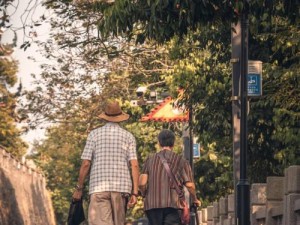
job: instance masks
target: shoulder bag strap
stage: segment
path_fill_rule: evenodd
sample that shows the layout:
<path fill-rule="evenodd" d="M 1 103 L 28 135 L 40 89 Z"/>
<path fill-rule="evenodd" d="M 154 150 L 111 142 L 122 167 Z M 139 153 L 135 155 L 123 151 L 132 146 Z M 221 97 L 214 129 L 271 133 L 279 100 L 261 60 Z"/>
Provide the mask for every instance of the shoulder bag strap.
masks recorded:
<path fill-rule="evenodd" d="M 174 175 L 171 170 L 167 161 L 163 155 L 161 154 L 157 154 L 160 158 L 167 173 L 169 177 L 174 185 L 176 191 L 179 196 L 180 199 L 183 200 L 185 199 L 184 193 L 179 187 Z"/>

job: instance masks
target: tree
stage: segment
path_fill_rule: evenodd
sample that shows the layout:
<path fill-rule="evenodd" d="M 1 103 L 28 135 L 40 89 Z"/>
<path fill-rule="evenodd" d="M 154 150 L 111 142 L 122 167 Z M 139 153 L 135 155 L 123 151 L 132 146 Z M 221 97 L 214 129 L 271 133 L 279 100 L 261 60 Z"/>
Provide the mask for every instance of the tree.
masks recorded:
<path fill-rule="evenodd" d="M 78 176 L 77 171 L 79 171 L 80 163 L 80 154 L 83 148 L 86 136 L 86 127 L 83 125 L 69 123 L 59 126 L 49 127 L 46 135 L 47 139 L 41 143 L 34 143 L 34 152 L 35 150 L 37 155 L 31 156 L 39 168 L 41 168 L 47 178 L 47 187 L 51 192 L 52 201 L 56 217 L 58 224 L 64 224 L 67 220 L 70 203 L 72 196 L 72 192 L 77 181 Z"/>
<path fill-rule="evenodd" d="M 237 14 L 235 13 L 236 1 L 202 1 L 198 0 L 188 1 L 171 0 L 161 1 L 160 0 L 150 1 L 143 0 L 139 1 L 126 1 L 116 1 L 111 6 L 104 9 L 104 20 L 100 23 L 99 28 L 103 33 L 107 32 L 116 35 L 124 34 L 137 35 L 142 41 L 146 38 L 154 39 L 161 43 L 177 35 L 181 37 L 190 30 L 196 30 L 199 24 L 207 24 L 208 22 L 217 21 L 221 22 L 225 20 L 230 21 L 236 18 Z"/>
<path fill-rule="evenodd" d="M 195 31 L 199 25 L 204 26 L 212 22 L 220 24 L 224 22 L 233 22 L 238 20 L 239 14 L 242 10 L 250 8 L 250 11 L 257 13 L 261 16 L 265 14 L 273 14 L 276 10 L 276 6 L 283 5 L 283 11 L 289 19 L 294 20 L 298 16 L 299 1 L 280 0 L 274 1 L 249 1 L 249 4 L 244 5 L 242 1 L 231 0 L 225 1 L 213 1 L 193 0 L 189 1 L 171 0 L 162 1 L 158 0 L 153 1 L 143 0 L 137 1 L 122 0 L 114 2 L 110 7 L 104 8 L 104 19 L 102 18 L 99 25 L 99 29 L 103 34 L 110 33 L 117 36 L 122 34 L 136 35 L 142 40 L 146 38 L 154 39 L 161 43 L 177 35 L 181 37 L 190 30 Z M 101 4 L 96 1 L 94 9 L 97 10 L 97 5 Z"/>
<path fill-rule="evenodd" d="M 264 65 L 264 93 L 262 98 L 258 99 L 252 99 L 251 108 L 251 113 L 249 119 L 253 123 L 249 128 L 252 133 L 249 138 L 251 144 L 256 143 L 254 148 L 250 145 L 250 163 L 253 163 L 261 173 L 257 176 L 252 176 L 259 182 L 263 182 L 265 175 L 283 175 L 283 169 L 291 165 L 299 164 L 298 157 L 298 151 L 300 144 L 298 138 L 299 132 L 297 128 L 299 125 L 299 107 L 295 100 L 299 97 L 299 85 L 300 41 L 299 43 L 300 33 L 297 25 L 300 16 L 296 14 L 286 15 L 286 6 L 282 4 L 272 6 L 273 14 L 266 14 L 257 22 L 254 15 L 252 20 L 258 26 L 252 26 L 251 32 L 255 34 L 250 38 L 250 58 L 259 59 L 266 63 Z M 262 155 L 258 157 L 258 152 Z"/>
<path fill-rule="evenodd" d="M 299 16 L 293 18 L 286 14 L 283 4 L 272 5 L 272 14 L 267 14 L 258 22 L 256 18 L 261 11 L 253 11 L 253 16 L 250 17 L 250 25 L 249 58 L 263 61 L 263 98 L 251 99 L 249 119 L 249 177 L 251 182 L 265 182 L 266 176 L 277 175 L 282 175 L 284 168 L 290 165 L 299 164 L 297 159 L 299 146 L 297 136 L 299 135 L 297 127 L 299 123 L 299 108 L 294 100 L 299 97 L 299 29 L 297 29 L 297 23 Z M 206 45 L 208 50 L 207 54 L 191 55 L 192 59 L 187 58 L 180 64 L 179 69 L 175 69 L 175 84 L 183 84 L 187 91 L 184 103 L 194 105 L 195 124 L 193 128 L 204 145 L 214 143 L 220 148 L 217 153 L 222 155 L 230 153 L 231 128 L 230 108 L 229 92 L 230 88 L 230 78 L 228 61 L 229 55 L 228 43 L 229 37 L 225 27 L 215 26 L 210 29 L 212 33 L 204 34 L 191 40 L 192 35 L 187 35 L 186 39 L 193 43 L 202 40 L 197 46 L 201 49 Z M 188 49 L 188 55 L 191 51 L 185 46 L 183 49 Z M 220 76 L 215 79 L 219 71 Z M 201 31 L 206 29 L 202 27 Z"/>
<path fill-rule="evenodd" d="M 202 27 L 196 31 L 188 33 L 183 39 L 175 38 L 171 41 L 170 50 L 170 54 L 174 61 L 174 68 L 169 71 L 169 76 L 170 84 L 173 90 L 180 85 L 184 91 L 182 103 L 187 108 L 192 110 L 193 118 L 191 129 L 201 146 L 201 156 L 199 160 L 195 161 L 194 173 L 199 197 L 202 201 L 204 206 L 233 190 L 232 175 L 231 115 L 230 92 L 231 73 L 228 59 L 230 56 L 230 49 L 226 48 L 229 44 L 230 31 L 226 29 L 226 25 L 213 25 Z"/>
<path fill-rule="evenodd" d="M 17 111 L 17 102 L 21 89 L 21 85 L 19 88 L 19 92 L 15 93 L 10 92 L 7 87 L 11 87 L 16 84 L 17 80 L 17 75 L 16 77 L 17 69 L 17 62 L 11 58 L 12 50 L 11 46 L 7 45 L 0 45 L 0 145 L 2 146 L 9 152 L 16 157 L 19 158 L 26 152 L 26 148 L 27 146 L 21 138 L 22 131 L 17 127 L 17 122 L 21 121 L 23 116 Z M 0 38 L 1 41 L 1 35 Z"/>
<path fill-rule="evenodd" d="M 7 12 L 7 8 L 12 4 L 13 0 L 8 0 L 4 1 L 1 1 L 0 4 L 0 14 L 1 12 L 0 17 L 1 15 L 0 20 L 0 25 L 1 29 L 7 26 L 8 26 L 10 17 L 9 16 Z"/>
<path fill-rule="evenodd" d="M 55 12 L 56 16 L 52 18 L 48 18 L 51 23 L 52 28 L 49 41 L 43 43 L 39 43 L 45 56 L 50 61 L 42 65 L 43 72 L 41 75 L 42 80 L 37 80 L 37 89 L 26 94 L 31 103 L 25 106 L 39 118 L 31 122 L 31 126 L 35 127 L 37 123 L 47 120 L 54 122 L 59 122 L 66 118 L 66 112 L 71 112 L 76 113 L 80 109 L 75 109 L 77 103 L 91 97 L 97 96 L 101 92 L 102 94 L 106 86 L 110 87 L 109 91 L 111 96 L 126 96 L 125 99 L 129 99 L 134 95 L 137 85 L 163 81 L 163 79 L 158 75 L 168 70 L 171 66 L 166 56 L 166 52 L 164 48 L 152 42 L 148 42 L 143 45 L 135 46 L 135 41 L 127 42 L 126 38 L 101 37 L 97 32 L 97 24 L 102 15 L 101 9 L 102 5 L 100 4 L 97 12 L 90 9 L 91 4 L 85 3 L 75 5 L 69 1 L 46 1 L 44 5 Z M 65 104 L 68 104 L 68 109 Z"/>

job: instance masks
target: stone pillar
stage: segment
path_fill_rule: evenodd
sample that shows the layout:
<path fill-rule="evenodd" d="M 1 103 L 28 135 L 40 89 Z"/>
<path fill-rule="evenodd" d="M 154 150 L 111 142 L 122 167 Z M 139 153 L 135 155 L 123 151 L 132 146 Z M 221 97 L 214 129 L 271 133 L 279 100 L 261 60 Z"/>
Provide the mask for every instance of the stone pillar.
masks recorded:
<path fill-rule="evenodd" d="M 296 219 L 296 224 L 300 224 L 300 199 L 299 199 L 295 201 L 295 205 Z"/>
<path fill-rule="evenodd" d="M 199 225 L 202 225 L 202 210 L 198 210 L 196 213 L 197 219 L 198 217 Z"/>
<path fill-rule="evenodd" d="M 267 177 L 267 198 L 266 217 L 266 225 L 276 225 L 276 222 L 272 216 L 272 210 L 276 210 L 276 208 L 278 208 L 282 207 L 283 203 L 284 189 L 284 177 Z"/>
<path fill-rule="evenodd" d="M 226 225 L 234 225 L 235 220 L 234 215 L 234 203 L 235 201 L 234 194 L 230 194 L 227 198 L 221 198 L 220 201 L 220 212 L 219 210 L 220 216 L 220 221 L 223 222 L 219 224 Z"/>
<path fill-rule="evenodd" d="M 261 225 L 265 225 L 266 223 L 266 215 L 267 215 L 266 211 L 266 207 L 263 207 L 259 209 L 255 212 L 255 218 L 256 224 Z"/>
<path fill-rule="evenodd" d="M 219 203 L 219 225 L 224 225 L 226 219 L 228 219 L 228 199 L 226 198 L 220 198 Z"/>
<path fill-rule="evenodd" d="M 218 202 L 214 202 L 213 205 L 213 224 L 216 225 L 218 224 L 219 220 L 219 204 Z"/>
<path fill-rule="evenodd" d="M 213 206 L 208 206 L 207 209 L 207 225 L 213 225 Z"/>
<path fill-rule="evenodd" d="M 230 194 L 228 197 L 228 220 L 232 221 L 230 223 L 230 225 L 235 225 L 235 198 L 234 194 Z"/>
<path fill-rule="evenodd" d="M 232 218 L 228 218 L 224 220 L 224 225 L 234 225 L 234 219 Z"/>
<path fill-rule="evenodd" d="M 256 219 L 256 215 L 258 211 L 264 211 L 266 206 L 266 200 L 267 196 L 266 192 L 267 184 L 257 183 L 256 184 L 252 184 L 251 189 L 250 197 L 251 197 L 250 203 L 251 205 L 251 213 L 250 215 L 251 225 L 259 225 Z"/>
<path fill-rule="evenodd" d="M 201 211 L 202 216 L 202 220 L 200 222 L 201 225 L 207 225 L 207 208 L 203 209 Z"/>
<path fill-rule="evenodd" d="M 285 214 L 284 221 L 284 225 L 298 225 L 297 220 L 297 215 L 295 211 L 296 202 L 300 197 L 300 166 L 291 166 L 285 170 L 285 182 L 286 180 L 285 187 L 285 193 L 284 210 Z"/>

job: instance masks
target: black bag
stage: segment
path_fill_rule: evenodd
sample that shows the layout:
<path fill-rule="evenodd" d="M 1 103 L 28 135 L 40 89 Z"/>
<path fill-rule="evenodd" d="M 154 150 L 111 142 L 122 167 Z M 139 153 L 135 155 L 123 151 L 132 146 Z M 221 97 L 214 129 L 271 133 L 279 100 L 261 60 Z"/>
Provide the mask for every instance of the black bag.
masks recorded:
<path fill-rule="evenodd" d="M 85 219 L 84 211 L 83 208 L 82 204 L 82 200 L 80 200 L 76 201 L 72 199 L 70 206 L 68 217 L 68 225 L 78 225 L 84 221 Z"/>

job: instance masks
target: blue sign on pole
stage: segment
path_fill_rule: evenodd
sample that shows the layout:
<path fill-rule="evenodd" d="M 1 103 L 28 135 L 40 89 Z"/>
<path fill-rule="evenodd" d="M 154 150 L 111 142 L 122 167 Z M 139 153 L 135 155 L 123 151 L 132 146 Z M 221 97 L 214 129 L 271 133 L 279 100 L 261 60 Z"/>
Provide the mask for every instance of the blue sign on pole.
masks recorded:
<path fill-rule="evenodd" d="M 253 96 L 253 97 L 257 96 L 261 96 L 262 94 L 262 83 L 261 74 L 248 74 L 248 96 Z"/>
<path fill-rule="evenodd" d="M 193 143 L 193 157 L 196 158 L 200 158 L 200 144 L 199 143 L 195 143 L 194 145 Z"/>

